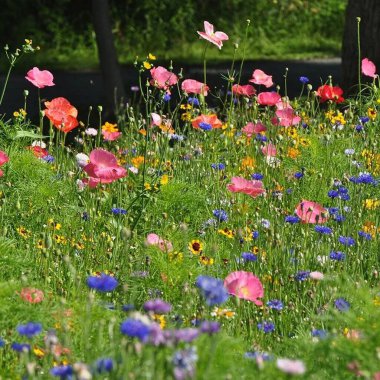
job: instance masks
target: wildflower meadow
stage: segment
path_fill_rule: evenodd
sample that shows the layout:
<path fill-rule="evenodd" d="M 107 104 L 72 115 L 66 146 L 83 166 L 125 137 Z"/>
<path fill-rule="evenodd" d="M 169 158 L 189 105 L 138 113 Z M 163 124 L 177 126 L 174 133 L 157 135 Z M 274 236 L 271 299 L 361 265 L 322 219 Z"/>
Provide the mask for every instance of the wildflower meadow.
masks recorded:
<path fill-rule="evenodd" d="M 347 96 L 331 76 L 313 84 L 306 76 L 299 77 L 299 97 L 288 98 L 286 71 L 283 83 L 273 83 L 271 74 L 252 66 L 252 75 L 246 84 L 241 81 L 243 62 L 232 62 L 230 71 L 221 73 L 218 89 L 207 85 L 207 55 L 211 51 L 232 43 L 227 32 L 206 21 L 193 35 L 203 50 L 203 82 L 187 77 L 169 67 L 162 67 L 153 52 L 134 62 L 141 81 L 129 91 L 131 100 L 119 104 L 116 120 L 104 120 L 101 105 L 93 105 L 90 110 L 97 120 L 79 112 L 66 96 L 46 100 L 43 88 L 54 85 L 54 73 L 45 68 L 31 67 L 25 74 L 24 103 L 11 115 L 2 115 L 0 122 L 0 251 L 1 268 L 0 295 L 0 379 L 226 379 L 380 379 L 380 317 L 379 256 L 380 222 L 379 77 L 373 61 L 361 56 L 356 96 Z M 37 49 L 29 39 L 17 50 L 5 49 L 10 66 L 0 98 L 1 106 L 13 68 L 21 57 Z M 28 117 L 28 96 L 33 90 L 39 97 L 39 123 L 33 123 Z M 236 48 L 245 51 L 248 47 L 244 39 Z"/>

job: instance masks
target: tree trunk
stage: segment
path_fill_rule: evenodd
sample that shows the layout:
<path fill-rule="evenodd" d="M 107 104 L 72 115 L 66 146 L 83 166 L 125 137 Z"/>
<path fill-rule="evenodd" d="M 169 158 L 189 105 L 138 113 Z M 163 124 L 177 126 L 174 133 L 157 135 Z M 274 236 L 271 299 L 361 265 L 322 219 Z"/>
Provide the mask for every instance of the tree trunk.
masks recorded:
<path fill-rule="evenodd" d="M 103 79 L 105 108 L 108 114 L 114 114 L 115 108 L 122 98 L 125 98 L 125 94 L 120 67 L 118 63 L 117 55 L 114 43 L 111 24 L 108 0 L 92 0 L 92 13 L 94 29 L 95 29 L 99 60 Z"/>
<path fill-rule="evenodd" d="M 380 45 L 378 42 L 380 35 L 380 0 L 349 0 L 347 4 L 345 26 L 342 48 L 342 64 L 343 86 L 344 90 L 349 93 L 353 93 L 357 91 L 358 77 L 359 73 L 358 58 L 357 16 L 361 18 L 360 25 L 360 37 L 361 59 L 367 58 L 374 62 L 378 69 L 380 68 Z"/>

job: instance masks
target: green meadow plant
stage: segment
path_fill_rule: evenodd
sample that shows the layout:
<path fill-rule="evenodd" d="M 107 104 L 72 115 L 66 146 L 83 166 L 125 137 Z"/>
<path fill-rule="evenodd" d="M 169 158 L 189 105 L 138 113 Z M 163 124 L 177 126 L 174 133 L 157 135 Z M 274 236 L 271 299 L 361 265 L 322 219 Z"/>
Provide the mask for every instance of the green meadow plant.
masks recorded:
<path fill-rule="evenodd" d="M 306 76 L 300 78 L 300 96 L 290 100 L 286 93 L 287 70 L 284 76 L 285 85 L 273 83 L 272 76 L 255 67 L 248 83 L 241 83 L 241 66 L 224 74 L 226 93 L 208 87 L 206 53 L 204 83 L 159 65 L 157 58 L 151 54 L 135 65 L 140 74 L 140 84 L 131 103 L 120 105 L 116 124 L 103 119 L 102 107 L 98 105 L 99 125 L 93 127 L 64 96 L 40 103 L 41 122 L 34 127 L 20 111 L 0 126 L 5 137 L 0 143 L 0 254 L 2 269 L 0 280 L 0 376 L 11 379 L 212 379 L 335 378 L 378 379 L 380 342 L 378 324 L 380 313 L 379 262 L 380 207 L 379 189 L 380 159 L 378 140 L 379 83 L 375 65 L 365 57 L 361 62 L 361 74 L 374 82 L 362 86 L 362 95 L 347 99 L 331 77 L 316 89 Z M 205 32 L 198 32 L 210 49 L 228 47 L 229 36 L 205 21 Z M 34 68 L 25 77 L 38 88 L 54 84 L 52 73 Z M 76 133 L 73 144 L 68 144 L 67 133 Z M 49 136 L 42 136 L 43 124 L 49 125 Z"/>

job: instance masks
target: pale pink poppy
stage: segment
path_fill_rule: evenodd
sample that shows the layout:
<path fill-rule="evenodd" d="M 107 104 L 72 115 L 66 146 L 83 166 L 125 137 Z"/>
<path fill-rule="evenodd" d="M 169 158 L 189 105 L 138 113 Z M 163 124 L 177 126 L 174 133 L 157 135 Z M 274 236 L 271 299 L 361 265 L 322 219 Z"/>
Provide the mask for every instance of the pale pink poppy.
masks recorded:
<path fill-rule="evenodd" d="M 102 131 L 102 134 L 105 141 L 114 141 L 120 138 L 122 134 L 122 132 L 116 132 Z"/>
<path fill-rule="evenodd" d="M 293 108 L 290 104 L 288 100 L 280 99 L 276 104 L 277 111 L 278 110 L 289 109 L 293 109 Z"/>
<path fill-rule="evenodd" d="M 248 300 L 253 302 L 260 307 L 263 303 L 257 298 L 261 298 L 264 296 L 264 292 L 262 284 L 259 279 L 250 272 L 242 271 L 236 271 L 231 273 L 226 277 L 224 281 L 224 285 L 228 292 L 230 294 L 242 299 Z"/>
<path fill-rule="evenodd" d="M 275 157 L 277 154 L 277 150 L 274 144 L 269 143 L 269 144 L 262 146 L 261 149 L 262 153 L 266 156 Z"/>
<path fill-rule="evenodd" d="M 91 152 L 89 157 L 90 161 L 83 169 L 89 176 L 91 178 L 88 180 L 83 180 L 84 183 L 88 183 L 89 187 L 96 187 L 98 183 L 110 183 L 118 179 L 125 177 L 127 173 L 125 168 L 118 165 L 116 157 L 111 153 L 105 150 L 101 149 L 96 149 Z"/>
<path fill-rule="evenodd" d="M 227 189 L 232 192 L 240 192 L 249 195 L 254 198 L 264 193 L 265 193 L 265 189 L 264 189 L 262 181 L 258 180 L 247 180 L 241 177 L 232 177 L 231 179 L 231 183 L 227 185 Z"/>
<path fill-rule="evenodd" d="M 222 123 L 223 122 L 218 119 L 216 114 L 213 114 L 207 115 L 202 114 L 192 120 L 192 126 L 196 129 L 202 128 L 202 126 L 209 125 L 213 129 L 221 128 L 222 127 Z"/>
<path fill-rule="evenodd" d="M 253 86 L 248 84 L 246 85 L 242 85 L 234 84 L 232 87 L 232 91 L 235 95 L 242 96 L 250 97 L 256 94 L 256 90 Z"/>
<path fill-rule="evenodd" d="M 156 113 L 151 113 L 152 121 L 151 126 L 160 126 L 162 123 L 162 119 L 160 115 Z"/>
<path fill-rule="evenodd" d="M 372 77 L 373 78 L 377 77 L 376 71 L 376 67 L 374 63 L 367 58 L 364 58 L 362 61 L 362 73 L 366 76 Z"/>
<path fill-rule="evenodd" d="M 154 233 L 151 233 L 147 235 L 146 241 L 146 245 L 150 245 L 157 246 L 161 251 L 166 252 L 170 252 L 173 250 L 173 246 L 171 242 L 167 240 L 162 239 L 160 236 Z"/>
<path fill-rule="evenodd" d="M 293 375 L 301 375 L 305 373 L 306 372 L 306 368 L 304 363 L 300 360 L 293 360 L 285 358 L 278 358 L 277 361 L 277 368 L 281 370 L 282 372 Z"/>
<path fill-rule="evenodd" d="M 201 95 L 206 96 L 208 95 L 209 87 L 204 83 L 191 79 L 187 79 L 182 82 L 182 83 L 181 87 L 183 91 L 189 94 L 203 94 Z"/>
<path fill-rule="evenodd" d="M 54 86 L 53 79 L 54 79 L 52 73 L 47 70 L 40 70 L 36 67 L 35 67 L 27 72 L 27 76 L 25 76 L 25 78 L 38 88 L 43 88 L 47 86 Z"/>
<path fill-rule="evenodd" d="M 255 124 L 251 122 L 248 122 L 242 129 L 242 133 L 246 135 L 248 137 L 252 137 L 253 134 L 258 134 L 262 132 L 264 132 L 268 129 L 260 122 L 259 122 Z"/>
<path fill-rule="evenodd" d="M 44 294 L 42 290 L 35 288 L 23 288 L 20 293 L 20 295 L 21 299 L 25 301 L 33 304 L 42 302 L 44 298 Z"/>
<path fill-rule="evenodd" d="M 272 86 L 273 86 L 272 76 L 268 75 L 265 72 L 261 71 L 263 70 L 255 69 L 252 75 L 252 79 L 249 80 L 249 82 L 252 82 L 258 85 L 263 85 L 268 88 Z"/>
<path fill-rule="evenodd" d="M 309 273 L 309 278 L 316 281 L 320 281 L 324 279 L 324 274 L 322 272 L 316 271 L 314 271 Z"/>
<path fill-rule="evenodd" d="M 212 43 L 218 47 L 220 50 L 223 45 L 223 41 L 227 40 L 229 39 L 228 35 L 223 32 L 218 31 L 214 32 L 214 26 L 208 22 L 204 20 L 204 26 L 205 32 L 203 32 L 197 31 L 200 37 L 201 37 Z"/>
<path fill-rule="evenodd" d="M 319 204 L 315 202 L 306 200 L 302 200 L 297 206 L 295 211 L 297 215 L 303 223 L 310 223 L 314 224 L 319 223 L 325 223 L 327 220 L 328 211 L 324 207 Z"/>
<path fill-rule="evenodd" d="M 272 120 L 273 124 L 288 127 L 290 126 L 299 124 L 301 120 L 300 116 L 296 115 L 291 107 L 287 108 L 279 109 L 277 109 L 276 114 L 277 118 L 273 118 Z"/>
<path fill-rule="evenodd" d="M 149 82 L 153 85 L 161 89 L 168 90 L 170 86 L 174 85 L 178 82 L 178 78 L 173 72 L 169 71 L 163 67 L 161 66 L 157 66 L 159 67 L 152 68 L 150 71 L 152 78 L 153 79 Z"/>
<path fill-rule="evenodd" d="M 264 105 L 273 106 L 281 99 L 281 97 L 278 93 L 274 92 L 262 92 L 257 96 L 257 100 L 260 105 Z"/>

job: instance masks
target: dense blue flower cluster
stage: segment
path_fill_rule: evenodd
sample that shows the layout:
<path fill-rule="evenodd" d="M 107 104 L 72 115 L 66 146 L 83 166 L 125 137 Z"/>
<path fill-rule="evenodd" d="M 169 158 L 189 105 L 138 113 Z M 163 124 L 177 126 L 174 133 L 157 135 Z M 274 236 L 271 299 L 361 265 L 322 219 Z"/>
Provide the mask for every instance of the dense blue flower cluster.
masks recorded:
<path fill-rule="evenodd" d="M 331 260 L 340 261 L 344 261 L 346 257 L 346 256 L 343 252 L 337 251 L 332 251 L 329 256 Z"/>
<path fill-rule="evenodd" d="M 209 276 L 201 275 L 197 277 L 196 286 L 200 289 L 201 293 L 204 297 L 207 305 L 211 306 L 221 304 L 228 300 L 228 295 L 227 291 L 224 286 L 223 281 Z"/>
<path fill-rule="evenodd" d="M 228 220 L 228 216 L 226 212 L 227 211 L 225 211 L 221 209 L 215 209 L 214 211 L 213 209 L 213 214 L 215 218 L 216 218 L 218 222 L 224 222 Z"/>
<path fill-rule="evenodd" d="M 349 310 L 351 305 L 350 304 L 345 298 L 339 298 L 335 300 L 334 304 L 337 309 L 342 312 L 344 312 Z"/>
<path fill-rule="evenodd" d="M 137 319 L 129 318 L 123 322 L 122 323 L 120 329 L 121 333 L 130 337 L 135 337 L 139 339 L 140 341 L 145 342 L 148 338 L 150 331 L 150 329 L 148 325 Z"/>
<path fill-rule="evenodd" d="M 118 283 L 118 281 L 112 276 L 108 275 L 104 273 L 101 273 L 100 276 L 89 276 L 87 279 L 87 285 L 92 289 L 94 289 L 101 292 L 108 292 L 112 291 L 117 287 Z"/>
<path fill-rule="evenodd" d="M 274 331 L 275 329 L 275 324 L 269 321 L 264 321 L 262 322 L 257 324 L 258 329 L 264 332 L 265 333 L 270 333 Z"/>
<path fill-rule="evenodd" d="M 27 338 L 31 338 L 34 336 L 38 334 L 42 331 L 42 325 L 39 323 L 29 322 L 28 324 L 22 325 L 17 326 L 17 330 L 20 335 L 23 335 L 29 337 Z"/>
<path fill-rule="evenodd" d="M 320 225 L 316 225 L 314 229 L 315 231 L 316 232 L 322 234 L 326 234 L 328 235 L 332 233 L 332 229 L 329 227 Z"/>
<path fill-rule="evenodd" d="M 267 304 L 268 307 L 275 310 L 281 311 L 283 308 L 284 307 L 282 301 L 275 299 L 268 301 Z"/>
<path fill-rule="evenodd" d="M 300 218 L 297 216 L 293 215 L 289 215 L 285 217 L 285 222 L 288 223 L 293 224 L 298 223 L 300 222 Z"/>

